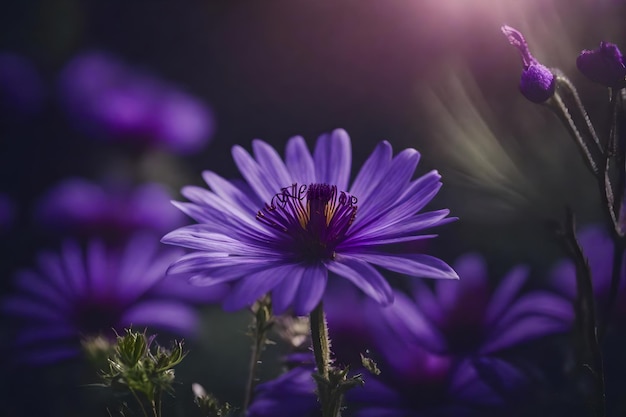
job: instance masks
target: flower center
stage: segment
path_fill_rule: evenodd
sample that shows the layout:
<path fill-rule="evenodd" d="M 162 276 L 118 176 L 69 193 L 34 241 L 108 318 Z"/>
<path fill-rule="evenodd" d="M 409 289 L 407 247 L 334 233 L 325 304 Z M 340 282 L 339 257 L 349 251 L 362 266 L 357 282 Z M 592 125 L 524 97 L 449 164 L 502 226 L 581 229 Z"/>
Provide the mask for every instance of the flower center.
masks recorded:
<path fill-rule="evenodd" d="M 345 236 L 356 215 L 357 207 L 357 198 L 342 191 L 338 193 L 336 185 L 318 184 L 302 185 L 295 184 L 284 188 L 272 198 L 271 202 L 258 212 L 256 218 L 261 222 L 281 232 L 285 239 L 281 241 L 282 249 L 292 253 L 303 261 L 314 262 L 335 257 L 335 249 Z"/>

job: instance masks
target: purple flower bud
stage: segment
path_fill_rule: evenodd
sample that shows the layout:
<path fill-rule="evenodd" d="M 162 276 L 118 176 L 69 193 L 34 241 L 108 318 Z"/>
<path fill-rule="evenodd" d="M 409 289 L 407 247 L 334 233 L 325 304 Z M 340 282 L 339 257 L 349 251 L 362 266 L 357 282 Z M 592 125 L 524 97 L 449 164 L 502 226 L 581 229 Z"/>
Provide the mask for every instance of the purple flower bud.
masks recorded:
<path fill-rule="evenodd" d="M 576 61 L 577 66 L 581 73 L 591 80 L 602 85 L 613 88 L 622 88 L 626 87 L 626 68 L 623 56 L 616 45 L 608 42 L 601 42 L 599 48 L 592 50 L 583 50 L 578 57 Z"/>
<path fill-rule="evenodd" d="M 541 103 L 547 100 L 554 95 L 555 89 L 555 76 L 548 68 L 541 64 L 538 63 L 532 64 L 522 72 L 519 88 L 521 93 L 529 100 L 536 103 Z"/>
<path fill-rule="evenodd" d="M 530 52 L 526 41 L 523 35 L 517 30 L 509 26 L 503 25 L 501 29 L 503 33 L 507 38 L 510 44 L 517 48 L 520 53 L 524 70 L 522 73 L 519 87 L 522 94 L 529 100 L 536 103 L 540 103 L 544 102 L 554 95 L 556 78 L 552 71 L 534 58 Z"/>

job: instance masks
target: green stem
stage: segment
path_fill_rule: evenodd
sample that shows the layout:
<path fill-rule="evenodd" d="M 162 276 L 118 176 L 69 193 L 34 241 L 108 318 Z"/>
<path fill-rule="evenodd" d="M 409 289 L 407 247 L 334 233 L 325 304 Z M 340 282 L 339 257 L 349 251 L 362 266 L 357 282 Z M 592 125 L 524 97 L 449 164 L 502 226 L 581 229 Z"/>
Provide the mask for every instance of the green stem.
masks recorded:
<path fill-rule="evenodd" d="M 147 412 L 143 404 L 143 403 L 137 394 L 135 390 L 131 389 L 130 390 L 130 391 L 136 400 L 140 407 L 144 416 L 147 417 L 149 417 Z"/>
<path fill-rule="evenodd" d="M 321 301 L 316 308 L 310 313 L 310 322 L 312 342 L 313 348 L 318 374 L 328 380 L 330 364 L 330 357 L 329 338 L 327 325 L 323 308 L 323 304 Z"/>
<path fill-rule="evenodd" d="M 252 400 L 255 384 L 258 365 L 260 363 L 261 355 L 267 341 L 267 332 L 273 324 L 270 301 L 267 298 L 259 301 L 256 305 L 257 309 L 254 313 L 253 325 L 251 325 L 253 342 L 249 365 L 249 369 L 244 398 L 242 414 L 245 415 L 247 408 Z"/>
<path fill-rule="evenodd" d="M 310 323 L 312 343 L 317 371 L 314 375 L 317 385 L 317 392 L 322 412 L 322 417 L 341 417 L 340 413 L 343 394 L 339 385 L 335 373 L 331 374 L 334 370 L 331 365 L 331 360 L 330 343 L 327 325 L 322 302 L 320 302 L 316 308 L 310 313 Z"/>

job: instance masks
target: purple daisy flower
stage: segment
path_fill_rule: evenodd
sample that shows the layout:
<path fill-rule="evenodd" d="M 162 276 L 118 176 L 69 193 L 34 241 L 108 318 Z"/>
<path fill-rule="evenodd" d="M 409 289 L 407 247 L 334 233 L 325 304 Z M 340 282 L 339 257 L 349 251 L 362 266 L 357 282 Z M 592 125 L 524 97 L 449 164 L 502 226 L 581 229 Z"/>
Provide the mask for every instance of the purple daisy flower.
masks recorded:
<path fill-rule="evenodd" d="M 254 157 L 237 145 L 232 152 L 235 162 L 247 183 L 246 188 L 206 170 L 202 176 L 212 190 L 186 186 L 181 193 L 192 202 L 175 205 L 199 223 L 175 230 L 164 237 L 163 242 L 194 249 L 171 266 L 169 271 L 191 273 L 193 282 L 204 285 L 231 282 L 233 287 L 223 306 L 227 310 L 236 310 L 250 305 L 270 291 L 275 314 L 281 314 L 291 306 L 295 315 L 306 315 L 319 303 L 325 290 L 329 273 L 346 278 L 379 303 L 386 304 L 392 301 L 393 293 L 388 283 L 375 266 L 411 276 L 438 278 L 458 278 L 453 269 L 435 257 L 403 250 L 402 244 L 435 236 L 420 234 L 427 229 L 450 222 L 448 209 L 419 213 L 441 188 L 440 176 L 435 170 L 413 180 L 420 155 L 416 150 L 406 149 L 394 157 L 389 142 L 379 143 L 350 186 L 351 158 L 350 138 L 345 131 L 338 129 L 319 138 L 312 156 L 302 137 L 294 137 L 287 142 L 285 163 L 271 146 L 260 140 L 253 141 Z"/>
<path fill-rule="evenodd" d="M 170 204 L 171 197 L 166 188 L 157 183 L 149 183 L 134 187 L 127 184 L 108 184 L 102 185 L 79 178 L 72 178 L 63 181 L 50 189 L 38 202 L 35 212 L 36 221 L 49 228 L 77 235 L 117 237 L 125 237 L 137 231 L 146 230 L 161 233 L 184 224 L 185 220 L 183 215 Z"/>
<path fill-rule="evenodd" d="M 132 237 L 124 247 L 108 247 L 99 240 L 91 240 L 84 251 L 72 240 L 65 243 L 60 254 L 45 252 L 40 254 L 36 269 L 20 270 L 14 277 L 15 292 L 2 300 L 1 309 L 12 321 L 12 326 L 17 332 L 12 342 L 17 354 L 24 362 L 36 364 L 50 363 L 75 356 L 80 352 L 80 338 L 86 336 L 105 335 L 112 336 L 112 329 L 120 330 L 129 326 L 142 327 L 146 326 L 153 330 L 163 330 L 184 336 L 193 336 L 198 320 L 191 302 L 204 303 L 217 301 L 222 295 L 224 290 L 219 286 L 201 289 L 190 285 L 184 280 L 164 276 L 168 264 L 181 255 L 179 251 L 161 248 L 155 235 L 139 234 Z"/>
<path fill-rule="evenodd" d="M 155 146 L 161 146 L 178 153 L 188 153 L 197 152 L 207 145 L 215 129 L 215 121 L 212 111 L 204 104 L 195 98 L 178 90 L 173 86 L 130 67 L 111 56 L 100 52 L 88 52 L 77 57 L 68 64 L 61 75 L 59 82 L 62 98 L 70 115 L 79 126 L 95 135 L 105 135 L 108 139 Z"/>

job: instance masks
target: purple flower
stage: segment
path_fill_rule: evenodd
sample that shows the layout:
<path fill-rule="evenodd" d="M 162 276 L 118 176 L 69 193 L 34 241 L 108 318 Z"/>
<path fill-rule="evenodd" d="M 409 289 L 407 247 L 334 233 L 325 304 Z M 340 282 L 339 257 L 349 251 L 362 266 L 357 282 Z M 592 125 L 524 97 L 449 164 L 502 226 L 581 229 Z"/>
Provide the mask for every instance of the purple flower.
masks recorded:
<path fill-rule="evenodd" d="M 285 163 L 271 146 L 260 140 L 253 141 L 254 157 L 237 145 L 232 151 L 235 162 L 248 184 L 245 188 L 207 170 L 202 176 L 212 190 L 186 186 L 181 193 L 192 202 L 175 204 L 199 223 L 173 231 L 163 238 L 163 242 L 196 250 L 172 265 L 169 271 L 191 273 L 193 281 L 206 285 L 229 282 L 234 285 L 224 304 L 225 309 L 234 310 L 250 305 L 262 295 L 271 292 L 274 311 L 279 315 L 291 306 L 296 315 L 306 315 L 319 303 L 325 290 L 329 273 L 345 278 L 379 303 L 388 304 L 393 300 L 393 292 L 385 279 L 373 265 L 396 272 L 413 276 L 437 278 L 457 278 L 456 273 L 444 262 L 434 257 L 403 250 L 402 244 L 434 236 L 421 234 L 424 230 L 450 222 L 447 210 L 418 213 L 435 195 L 441 186 L 439 173 L 432 171 L 416 179 L 412 179 L 420 157 L 417 151 L 408 148 L 392 158 L 392 146 L 386 142 L 379 143 L 350 186 L 351 158 L 350 139 L 344 130 L 336 130 L 319 138 L 314 153 L 310 155 L 303 137 L 294 137 L 287 143 Z"/>
<path fill-rule="evenodd" d="M 528 276 L 527 268 L 521 267 L 513 268 L 494 291 L 490 289 L 485 262 L 479 255 L 467 254 L 453 264 L 460 277 L 459 281 L 437 281 L 433 291 L 421 282 L 415 282 L 410 295 L 396 291 L 393 305 L 383 307 L 344 288 L 329 293 L 324 299 L 333 348 L 339 364 L 349 364 L 351 368 L 363 373 L 366 381 L 364 387 L 349 391 L 346 399 L 351 415 L 359 417 L 385 416 L 389 417 L 483 415 L 489 409 L 515 405 L 524 391 L 530 389 L 528 376 L 510 363 L 497 357 L 505 350 L 546 335 L 564 331 L 569 328 L 566 318 L 570 307 L 563 298 L 544 291 L 520 292 Z M 250 417 L 289 416 L 290 408 L 277 414 L 270 404 L 278 404 L 283 397 L 287 404 L 307 404 L 314 395 L 315 381 L 303 378 L 305 371 L 312 372 L 312 365 L 302 365 L 280 377 L 280 386 L 289 387 L 289 394 L 282 394 L 274 383 L 261 384 L 250 410 Z M 361 369 L 355 369 L 354 351 L 362 353 L 369 351 L 381 371 L 376 377 Z"/>
<path fill-rule="evenodd" d="M 608 304 L 610 290 L 613 259 L 613 242 L 605 229 L 597 226 L 587 226 L 578 235 L 579 242 L 588 261 L 591 272 L 596 305 L 600 314 L 605 312 L 601 309 Z M 576 272 L 573 262 L 568 259 L 563 259 L 554 266 L 551 272 L 551 283 L 556 290 L 570 301 L 574 301 L 577 293 Z M 620 285 L 613 314 L 612 323 L 622 326 L 626 325 L 626 258 L 622 264 Z M 571 306 L 569 320 L 574 320 L 574 311 Z"/>
<path fill-rule="evenodd" d="M 140 234 L 132 237 L 124 247 L 108 247 L 98 240 L 91 240 L 84 251 L 72 240 L 65 243 L 60 254 L 45 252 L 38 257 L 37 268 L 18 271 L 14 277 L 15 292 L 1 301 L 1 310 L 12 319 L 12 326 L 17 332 L 12 342 L 17 354 L 22 361 L 35 364 L 50 363 L 76 356 L 80 351 L 80 339 L 85 336 L 106 335 L 110 336 L 113 328 L 119 331 L 127 326 L 150 327 L 151 331 L 159 329 L 185 336 L 193 336 L 198 320 L 191 302 L 214 302 L 222 296 L 223 288 L 218 286 L 204 289 L 193 287 L 183 280 L 165 276 L 167 265 L 181 254 L 177 251 L 160 249 L 158 239 L 152 235 Z"/>
<path fill-rule="evenodd" d="M 502 32 L 507 38 L 510 44 L 518 49 L 522 58 L 523 70 L 520 82 L 520 92 L 529 100 L 536 103 L 543 103 L 555 94 L 555 76 L 550 69 L 539 63 L 531 54 L 524 36 L 518 30 L 506 25 L 501 27 Z"/>
<path fill-rule="evenodd" d="M 214 132 L 215 122 L 211 110 L 200 101 L 166 83 L 132 68 L 105 53 L 89 52 L 77 57 L 68 64 L 61 75 L 59 83 L 63 100 L 69 113 L 79 126 L 95 135 L 104 135 L 108 139 L 155 146 L 161 146 L 178 153 L 188 153 L 197 152 L 207 145 Z"/>
<path fill-rule="evenodd" d="M 521 290 L 528 278 L 528 269 L 522 266 L 515 267 L 503 278 L 495 290 L 491 290 L 486 266 L 483 258 L 475 254 L 467 254 L 456 260 L 454 267 L 461 279 L 455 283 L 437 282 L 433 291 L 420 283 L 414 283 L 412 297 L 401 297 L 384 314 L 390 324 L 399 321 L 396 316 L 412 316 L 421 324 L 401 332 L 403 337 L 415 337 L 419 344 L 426 347 L 432 352 L 446 355 L 491 354 L 548 334 L 568 330 L 569 305 L 564 299 L 547 291 L 537 290 L 520 294 Z"/>
<path fill-rule="evenodd" d="M 594 82 L 613 88 L 622 88 L 626 87 L 626 67 L 624 58 L 617 45 L 607 42 L 601 42 L 599 48 L 592 50 L 583 50 L 576 60 L 576 64 L 581 73 Z"/>
<path fill-rule="evenodd" d="M 161 233 L 184 224 L 184 216 L 172 206 L 170 194 L 161 184 L 149 183 L 133 188 L 128 184 L 111 184 L 101 185 L 79 178 L 72 178 L 63 181 L 48 191 L 37 204 L 35 215 L 38 222 L 50 228 L 74 234 L 114 237 L 124 237 L 138 230 L 149 230 Z"/>

